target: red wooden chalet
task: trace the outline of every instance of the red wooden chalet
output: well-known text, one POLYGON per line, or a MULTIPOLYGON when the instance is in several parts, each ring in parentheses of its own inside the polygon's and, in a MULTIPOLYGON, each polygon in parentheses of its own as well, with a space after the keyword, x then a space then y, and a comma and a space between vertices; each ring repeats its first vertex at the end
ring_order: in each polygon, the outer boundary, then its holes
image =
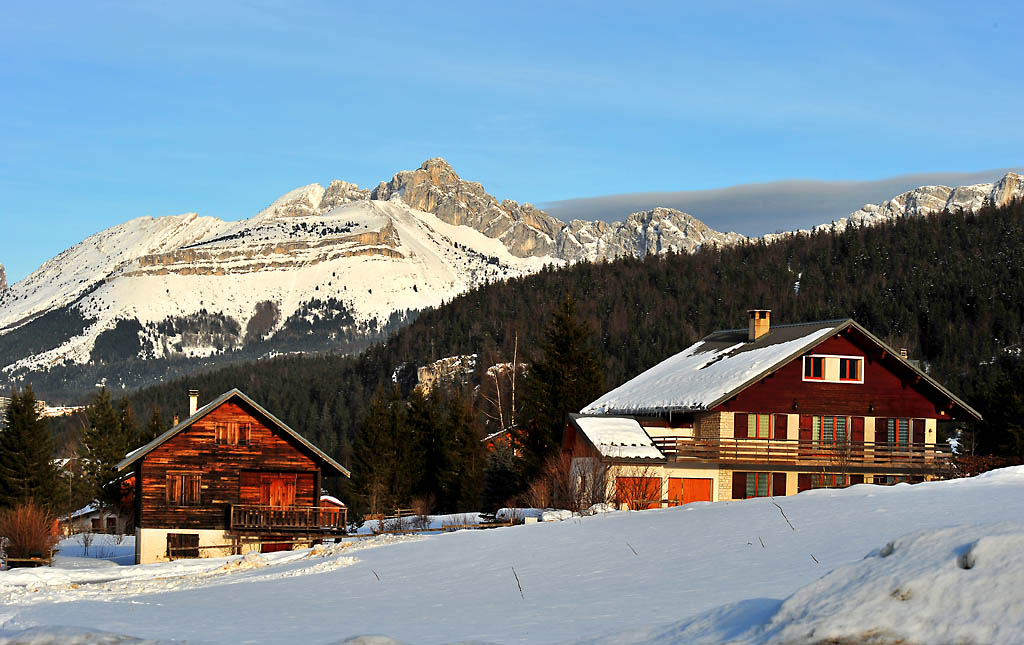
POLYGON ((978 413, 922 370, 851 319, 771 326, 769 310, 750 310, 748 328, 716 332, 611 391, 570 417, 562 450, 576 459, 597 459, 616 467, 618 502, 645 507, 790 494, 813 488, 842 487, 859 483, 890 484, 943 477, 949 470, 949 447, 935 443, 938 421, 981 417, 978 413), (624 499, 623 490, 648 490, 640 499, 624 499))
POLYGON ((190 391, 190 416, 148 444, 130 453, 117 466, 119 473, 135 480, 133 499, 136 522, 136 563, 144 563, 183 557, 204 557, 242 553, 252 550, 275 550, 297 544, 311 544, 326 536, 345 533, 345 513, 323 510, 319 498, 324 476, 350 476, 349 471, 239 390, 233 389, 198 409, 198 392, 190 391))

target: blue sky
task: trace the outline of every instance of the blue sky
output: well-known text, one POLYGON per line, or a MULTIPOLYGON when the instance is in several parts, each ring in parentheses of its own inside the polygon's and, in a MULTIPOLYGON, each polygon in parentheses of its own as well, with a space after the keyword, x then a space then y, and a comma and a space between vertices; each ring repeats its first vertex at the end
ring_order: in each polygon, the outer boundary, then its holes
POLYGON ((695 190, 788 179, 861 180, 939 171, 965 172, 1022 165, 1024 24, 1015 3, 688 3, 539 3, 127 2, 4 3, 0 10, 0 213, 6 232, 0 242, 0 259, 14 281, 86 235, 138 216, 197 212, 230 220, 249 216, 292 187, 339 178, 370 186, 430 157, 444 156, 463 177, 479 181, 495 196, 536 203, 622 193, 695 190))

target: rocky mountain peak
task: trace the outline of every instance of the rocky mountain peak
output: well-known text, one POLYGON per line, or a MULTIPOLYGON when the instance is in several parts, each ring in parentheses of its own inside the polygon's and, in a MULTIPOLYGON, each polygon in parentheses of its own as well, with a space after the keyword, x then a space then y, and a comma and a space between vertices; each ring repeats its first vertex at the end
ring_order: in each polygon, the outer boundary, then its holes
POLYGON ((446 223, 471 227, 492 238, 500 239, 513 255, 520 257, 551 255, 554 248, 555 237, 563 225, 561 221, 554 218, 528 204, 520 204, 512 200, 500 201, 486 193, 482 184, 461 179, 443 158, 434 158, 426 161, 416 170, 398 172, 389 182, 382 182, 370 194, 370 199, 381 200, 399 199, 414 209, 432 213, 446 223))

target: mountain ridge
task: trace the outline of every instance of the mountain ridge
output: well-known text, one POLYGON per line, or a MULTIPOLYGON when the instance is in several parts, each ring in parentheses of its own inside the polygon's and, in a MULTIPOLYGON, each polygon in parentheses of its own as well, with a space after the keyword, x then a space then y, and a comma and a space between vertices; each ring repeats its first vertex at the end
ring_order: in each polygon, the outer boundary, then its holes
MULTIPOLYGON (((232 223, 195 214, 138 218, 99 232, 51 259, 25 279, 0 290, 0 339, 50 313, 69 309, 80 326, 45 351, 19 355, 15 342, 0 343, 0 369, 10 378, 25 377, 35 370, 107 360, 207 357, 272 342, 287 330, 289 337, 336 322, 343 338, 379 339, 396 320, 437 305, 477 285, 539 271, 544 266, 673 252, 693 252, 705 246, 729 246, 757 239, 716 231, 688 213, 660 207, 629 214, 620 222, 573 220, 566 224, 528 203, 495 199, 478 183, 462 179, 443 158, 433 158, 370 189, 341 180, 293 188, 252 217, 232 223), (105 337, 104 348, 125 346, 125 353, 96 352, 96 343, 105 337)), ((1001 205, 1024 196, 1024 177, 1008 172, 999 182, 959 187, 921 186, 877 205, 868 204, 845 218, 816 229, 853 222, 862 226, 947 209, 975 210, 983 204, 1001 205)), ((301 346, 331 349, 331 337, 301 346)), ((789 233, 764 236, 767 241, 789 233)))

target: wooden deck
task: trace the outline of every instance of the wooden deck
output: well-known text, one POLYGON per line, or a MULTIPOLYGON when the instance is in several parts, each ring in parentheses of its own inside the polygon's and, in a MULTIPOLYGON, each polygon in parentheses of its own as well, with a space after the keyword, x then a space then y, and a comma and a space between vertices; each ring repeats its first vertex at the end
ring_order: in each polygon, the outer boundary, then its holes
POLYGON ((319 535, 342 535, 346 533, 347 514, 336 509, 326 509, 318 507, 304 506, 279 507, 255 505, 231 505, 229 513, 229 532, 251 534, 305 533, 319 535))
POLYGON ((691 437, 661 436, 652 438, 654 443, 670 462, 702 461, 722 463, 825 467, 847 466, 869 468, 932 472, 948 468, 952 453, 949 447, 924 444, 906 444, 902 445, 878 444, 871 442, 826 444, 788 439, 696 439, 691 437))

